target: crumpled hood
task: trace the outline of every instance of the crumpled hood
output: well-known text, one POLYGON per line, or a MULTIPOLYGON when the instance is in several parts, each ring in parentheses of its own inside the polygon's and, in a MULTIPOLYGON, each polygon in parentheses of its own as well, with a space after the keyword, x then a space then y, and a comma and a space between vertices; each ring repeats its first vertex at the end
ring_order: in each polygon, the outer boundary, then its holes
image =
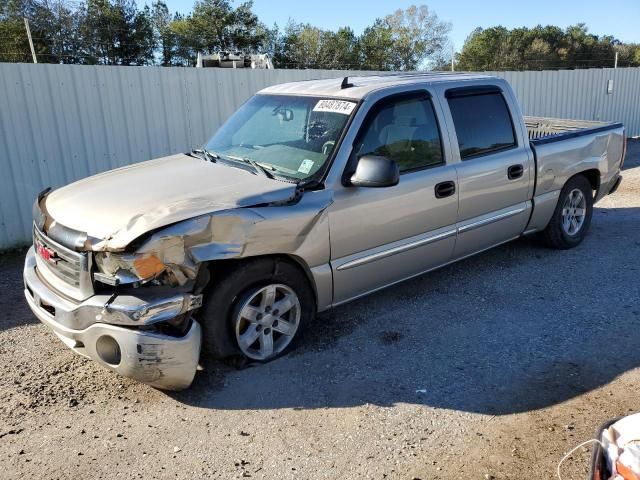
POLYGON ((136 164, 89 177, 54 191, 46 197, 45 208, 49 217, 59 224, 81 232, 86 232, 89 237, 100 240, 93 249, 120 249, 141 235, 157 228, 204 214, 227 209, 288 200, 295 195, 295 185, 275 180, 241 169, 222 164, 211 163, 182 154, 136 164))

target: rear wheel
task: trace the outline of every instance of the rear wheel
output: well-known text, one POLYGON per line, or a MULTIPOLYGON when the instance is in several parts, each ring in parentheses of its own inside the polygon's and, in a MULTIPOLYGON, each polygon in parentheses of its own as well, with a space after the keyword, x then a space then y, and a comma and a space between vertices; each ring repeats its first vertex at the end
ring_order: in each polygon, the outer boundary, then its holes
POLYGON ((546 244, 556 249, 567 249, 572 248, 580 244, 586 235, 591 222, 593 207, 593 194, 590 182, 581 174, 569 180, 562 189, 555 211, 548 225, 541 235, 546 244))
POLYGON ((275 258, 240 261, 210 285, 200 317, 204 336, 204 351, 207 356, 217 358, 240 357, 248 360, 264 362, 273 359, 285 351, 297 338, 304 324, 312 320, 315 313, 315 297, 304 272, 292 263, 275 258))

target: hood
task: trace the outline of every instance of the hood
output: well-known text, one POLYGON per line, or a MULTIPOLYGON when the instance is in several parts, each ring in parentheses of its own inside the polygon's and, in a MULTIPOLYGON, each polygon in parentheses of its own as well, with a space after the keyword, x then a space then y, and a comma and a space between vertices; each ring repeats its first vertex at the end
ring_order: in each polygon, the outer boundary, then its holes
POLYGON ((173 223, 220 210, 288 200, 295 195, 295 185, 271 179, 240 168, 209 162, 182 154, 136 164, 89 177, 54 191, 45 198, 45 209, 47 214, 55 223, 85 233, 95 241, 94 249, 120 249, 144 233, 173 223))

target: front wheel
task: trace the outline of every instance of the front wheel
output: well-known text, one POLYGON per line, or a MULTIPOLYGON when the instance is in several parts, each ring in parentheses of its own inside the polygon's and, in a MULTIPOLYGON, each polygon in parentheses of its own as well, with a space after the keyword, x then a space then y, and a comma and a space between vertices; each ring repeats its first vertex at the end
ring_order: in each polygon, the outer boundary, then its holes
POLYGON ((298 331, 302 315, 302 307, 297 293, 290 287, 284 284, 269 283, 263 287, 254 287, 249 289, 237 303, 231 319, 237 345, 243 355, 250 359, 264 361, 276 356, 287 348, 298 331))
POLYGON ((203 329, 204 354, 217 358, 240 357, 246 360, 263 362, 273 359, 285 351, 299 335, 303 325, 311 321, 315 313, 315 297, 304 272, 298 267, 287 261, 275 258, 265 258, 238 262, 211 284, 208 290, 200 317, 203 329))
POLYGON ((562 189, 555 211, 547 227, 542 233, 542 237, 546 244, 556 249, 567 249, 575 247, 580 244, 586 235, 591 222, 593 210, 593 194, 590 182, 584 176, 580 175, 569 180, 562 189))

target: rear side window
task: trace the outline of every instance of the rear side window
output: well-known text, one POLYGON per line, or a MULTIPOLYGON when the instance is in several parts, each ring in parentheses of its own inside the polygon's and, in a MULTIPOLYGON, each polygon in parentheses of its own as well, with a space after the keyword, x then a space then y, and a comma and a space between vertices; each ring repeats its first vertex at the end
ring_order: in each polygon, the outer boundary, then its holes
POLYGON ((501 93, 488 93, 475 95, 450 97, 448 101, 456 132, 460 153, 462 160, 467 160, 477 156, 508 149, 516 145, 515 137, 511 117, 507 105, 501 93))
POLYGON ((442 146, 437 122, 431 100, 425 97, 415 98, 401 97, 386 101, 375 109, 362 128, 359 140, 356 144, 356 154, 358 158, 364 155, 379 155, 395 160, 401 173, 443 164, 442 146))

